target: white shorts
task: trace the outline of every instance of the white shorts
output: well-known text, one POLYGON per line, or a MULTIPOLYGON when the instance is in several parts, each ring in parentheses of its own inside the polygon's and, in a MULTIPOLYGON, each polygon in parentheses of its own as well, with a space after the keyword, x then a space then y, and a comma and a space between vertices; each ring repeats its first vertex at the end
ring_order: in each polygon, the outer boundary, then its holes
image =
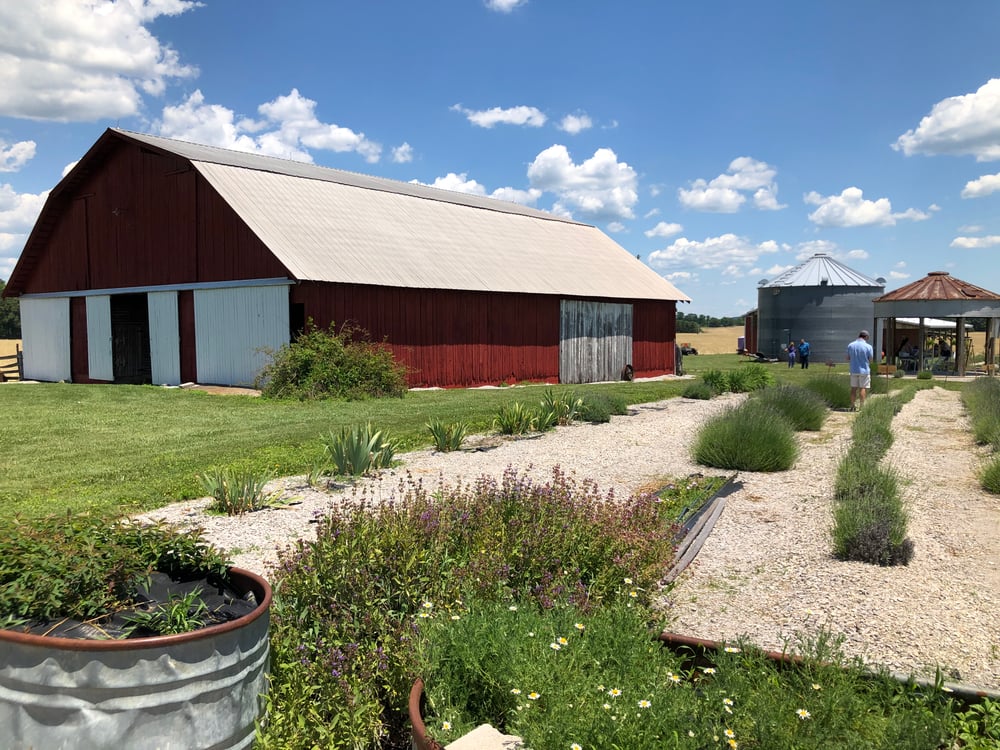
POLYGON ((871 378, 870 373, 866 374, 852 374, 850 376, 850 384, 852 388, 863 388, 867 389, 870 388, 871 382, 871 378))

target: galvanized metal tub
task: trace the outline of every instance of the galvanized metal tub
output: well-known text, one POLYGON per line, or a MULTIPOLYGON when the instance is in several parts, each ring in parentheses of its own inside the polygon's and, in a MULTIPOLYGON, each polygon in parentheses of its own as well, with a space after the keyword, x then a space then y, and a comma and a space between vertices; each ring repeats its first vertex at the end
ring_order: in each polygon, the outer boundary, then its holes
POLYGON ((12 750, 76 748, 113 748, 121 750, 213 748, 249 748, 254 741, 255 723, 262 711, 269 663, 269 629, 271 588, 263 578, 243 569, 232 569, 231 580, 240 593, 252 591, 259 605, 252 613, 231 622, 184 634, 111 641, 97 641, 29 635, 0 630, 0 746, 12 750))

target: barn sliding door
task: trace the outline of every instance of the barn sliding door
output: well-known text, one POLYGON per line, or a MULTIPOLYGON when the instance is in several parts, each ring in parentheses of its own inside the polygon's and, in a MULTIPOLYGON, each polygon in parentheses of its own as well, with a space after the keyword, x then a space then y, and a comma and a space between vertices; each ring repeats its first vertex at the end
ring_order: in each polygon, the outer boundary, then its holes
POLYGON ((632 363, 633 309, 631 304, 611 303, 562 299, 560 309, 560 381, 564 383, 580 383, 619 380, 624 366, 632 363))

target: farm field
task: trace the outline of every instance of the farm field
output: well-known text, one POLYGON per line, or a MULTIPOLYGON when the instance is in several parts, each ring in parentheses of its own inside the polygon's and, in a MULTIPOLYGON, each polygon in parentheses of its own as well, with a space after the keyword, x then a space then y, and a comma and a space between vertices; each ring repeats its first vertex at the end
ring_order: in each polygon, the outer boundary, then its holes
POLYGON ((741 326, 732 326, 734 327, 703 328, 702 333, 695 334, 691 333, 677 333, 677 343, 689 343, 698 351, 699 355, 706 354, 737 354, 738 337, 743 335, 745 329, 741 326))
POLYGON ((0 357, 16 354, 16 347, 21 346, 21 341, 12 339, 0 339, 0 357))

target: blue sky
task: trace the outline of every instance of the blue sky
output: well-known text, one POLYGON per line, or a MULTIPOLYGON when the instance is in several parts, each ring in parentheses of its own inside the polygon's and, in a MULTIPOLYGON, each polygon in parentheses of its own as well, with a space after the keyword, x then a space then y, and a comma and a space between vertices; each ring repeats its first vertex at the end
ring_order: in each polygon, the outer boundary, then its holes
POLYGON ((889 291, 938 270, 1000 292, 1000 3, 990 0, 947 3, 923 0, 760 1, 576 0, 371 0, 367 2, 230 0, 1 0, 0 5, 0 278, 7 279, 49 189, 109 126, 307 161, 326 166, 514 200, 596 225, 693 298, 680 310, 718 316, 739 315, 756 306, 757 283, 823 251, 865 274, 886 279, 889 291))

